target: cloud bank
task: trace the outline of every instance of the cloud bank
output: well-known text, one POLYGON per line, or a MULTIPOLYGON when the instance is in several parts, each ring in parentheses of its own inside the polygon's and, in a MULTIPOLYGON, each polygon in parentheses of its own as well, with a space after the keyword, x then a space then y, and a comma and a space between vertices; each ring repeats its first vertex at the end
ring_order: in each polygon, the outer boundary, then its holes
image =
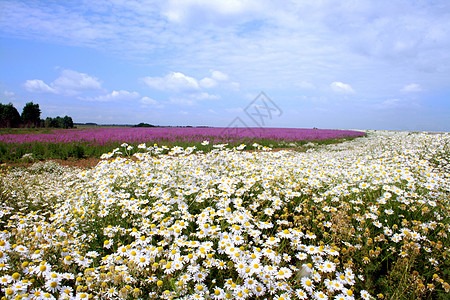
POLYGON ((43 81, 39 79, 28 80, 24 83, 24 87, 27 91, 35 93, 47 93, 58 94, 75 95, 80 93, 84 91, 95 90, 101 90, 101 85, 100 81, 96 78, 83 73, 71 70, 63 70, 58 78, 49 84, 47 84, 43 81))
POLYGON ((354 94, 355 92, 353 88, 348 84, 340 82, 332 82, 330 85, 331 88, 334 92, 342 94, 354 94))

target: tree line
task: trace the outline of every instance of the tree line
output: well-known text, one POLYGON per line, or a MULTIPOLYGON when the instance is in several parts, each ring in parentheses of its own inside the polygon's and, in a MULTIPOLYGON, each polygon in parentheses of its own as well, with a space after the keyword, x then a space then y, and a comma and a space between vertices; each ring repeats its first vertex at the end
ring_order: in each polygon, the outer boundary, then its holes
POLYGON ((24 107, 21 115, 12 103, 6 104, 0 104, 0 128, 12 128, 23 127, 27 128, 38 127, 69 128, 73 128, 74 124, 71 117, 67 116, 62 117, 58 116, 55 118, 48 117, 44 120, 40 119, 41 111, 38 104, 34 104, 33 102, 28 102, 24 107))

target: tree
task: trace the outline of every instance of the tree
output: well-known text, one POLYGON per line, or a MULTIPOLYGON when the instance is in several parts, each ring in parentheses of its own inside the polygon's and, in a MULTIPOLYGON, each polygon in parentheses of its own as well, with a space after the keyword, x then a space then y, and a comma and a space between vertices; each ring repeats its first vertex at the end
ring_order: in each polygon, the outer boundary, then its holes
POLYGON ((62 120, 63 126, 62 126, 64 129, 73 128, 74 126, 72 118, 66 115, 62 120))
POLYGON ((44 127, 47 128, 52 127, 51 125, 52 119, 51 117, 47 117, 44 122, 44 127))
POLYGON ((155 125, 153 125, 146 123, 140 123, 136 125, 133 126, 136 127, 155 127, 155 125))
POLYGON ((5 127, 9 128, 13 127, 17 127, 21 124, 21 119, 19 114, 17 110, 13 105, 12 103, 7 104, 9 105, 4 105, 0 103, 0 127, 5 127))
POLYGON ((44 123, 45 125, 45 127, 62 128, 66 129, 75 127, 74 126, 74 124, 72 118, 66 115, 62 119, 60 116, 54 117, 56 118, 47 117, 44 123))
POLYGON ((57 117, 53 119, 52 126, 52 127, 57 128, 63 128, 63 121, 61 117, 59 116, 57 116, 57 117))
POLYGON ((28 127, 35 126, 33 127, 38 127, 40 124, 40 117, 41 111, 39 108, 39 104, 35 104, 32 102, 28 102, 30 103, 26 103, 25 107, 23 109, 21 117, 22 118, 22 122, 28 127))

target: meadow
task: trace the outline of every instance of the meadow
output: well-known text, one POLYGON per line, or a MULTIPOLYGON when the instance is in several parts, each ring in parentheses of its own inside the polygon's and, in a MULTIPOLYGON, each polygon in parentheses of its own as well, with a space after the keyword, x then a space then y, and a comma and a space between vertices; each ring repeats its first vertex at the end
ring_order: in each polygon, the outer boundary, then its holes
POLYGON ((124 142, 130 144, 135 150, 137 145, 142 143, 159 144, 169 147, 177 146, 186 147, 195 146, 197 150, 210 151, 213 144, 227 143, 228 147, 237 146, 244 143, 250 149, 255 142, 262 145, 274 147, 295 147, 303 145, 311 141, 318 143, 333 143, 343 138, 352 138, 364 135, 363 132, 344 130, 304 129, 269 128, 234 128, 190 127, 166 127, 144 128, 122 127, 100 127, 96 128, 72 129, 65 130, 44 128, 32 129, 21 128, 0 130, 0 162, 16 162, 23 158, 38 160, 53 158, 64 159, 80 159, 90 157, 98 157, 104 153, 118 147, 124 142), (201 145, 206 138, 211 145, 201 145))
POLYGON ((2 169, 0 182, 0 287, 4 299, 350 299, 448 299, 450 274, 449 208, 450 196, 450 135, 375 131, 341 143, 316 145, 303 152, 289 150, 273 151, 266 145, 257 144, 229 146, 216 140, 203 140, 188 146, 123 142, 119 146, 105 151, 99 164, 93 168, 83 169, 64 167, 51 161, 37 163, 27 168, 2 169), (207 151, 197 151, 200 146, 209 147, 207 151), (248 147, 260 151, 245 151, 248 147))

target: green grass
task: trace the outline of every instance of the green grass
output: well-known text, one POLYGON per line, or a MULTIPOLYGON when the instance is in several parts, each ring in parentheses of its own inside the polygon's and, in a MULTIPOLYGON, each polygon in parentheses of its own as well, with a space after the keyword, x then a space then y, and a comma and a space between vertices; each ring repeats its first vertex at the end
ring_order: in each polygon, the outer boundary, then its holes
POLYGON ((13 134, 11 135, 24 134, 47 134, 51 133, 56 130, 60 130, 62 129, 50 128, 0 128, 0 135, 6 135, 13 134))

